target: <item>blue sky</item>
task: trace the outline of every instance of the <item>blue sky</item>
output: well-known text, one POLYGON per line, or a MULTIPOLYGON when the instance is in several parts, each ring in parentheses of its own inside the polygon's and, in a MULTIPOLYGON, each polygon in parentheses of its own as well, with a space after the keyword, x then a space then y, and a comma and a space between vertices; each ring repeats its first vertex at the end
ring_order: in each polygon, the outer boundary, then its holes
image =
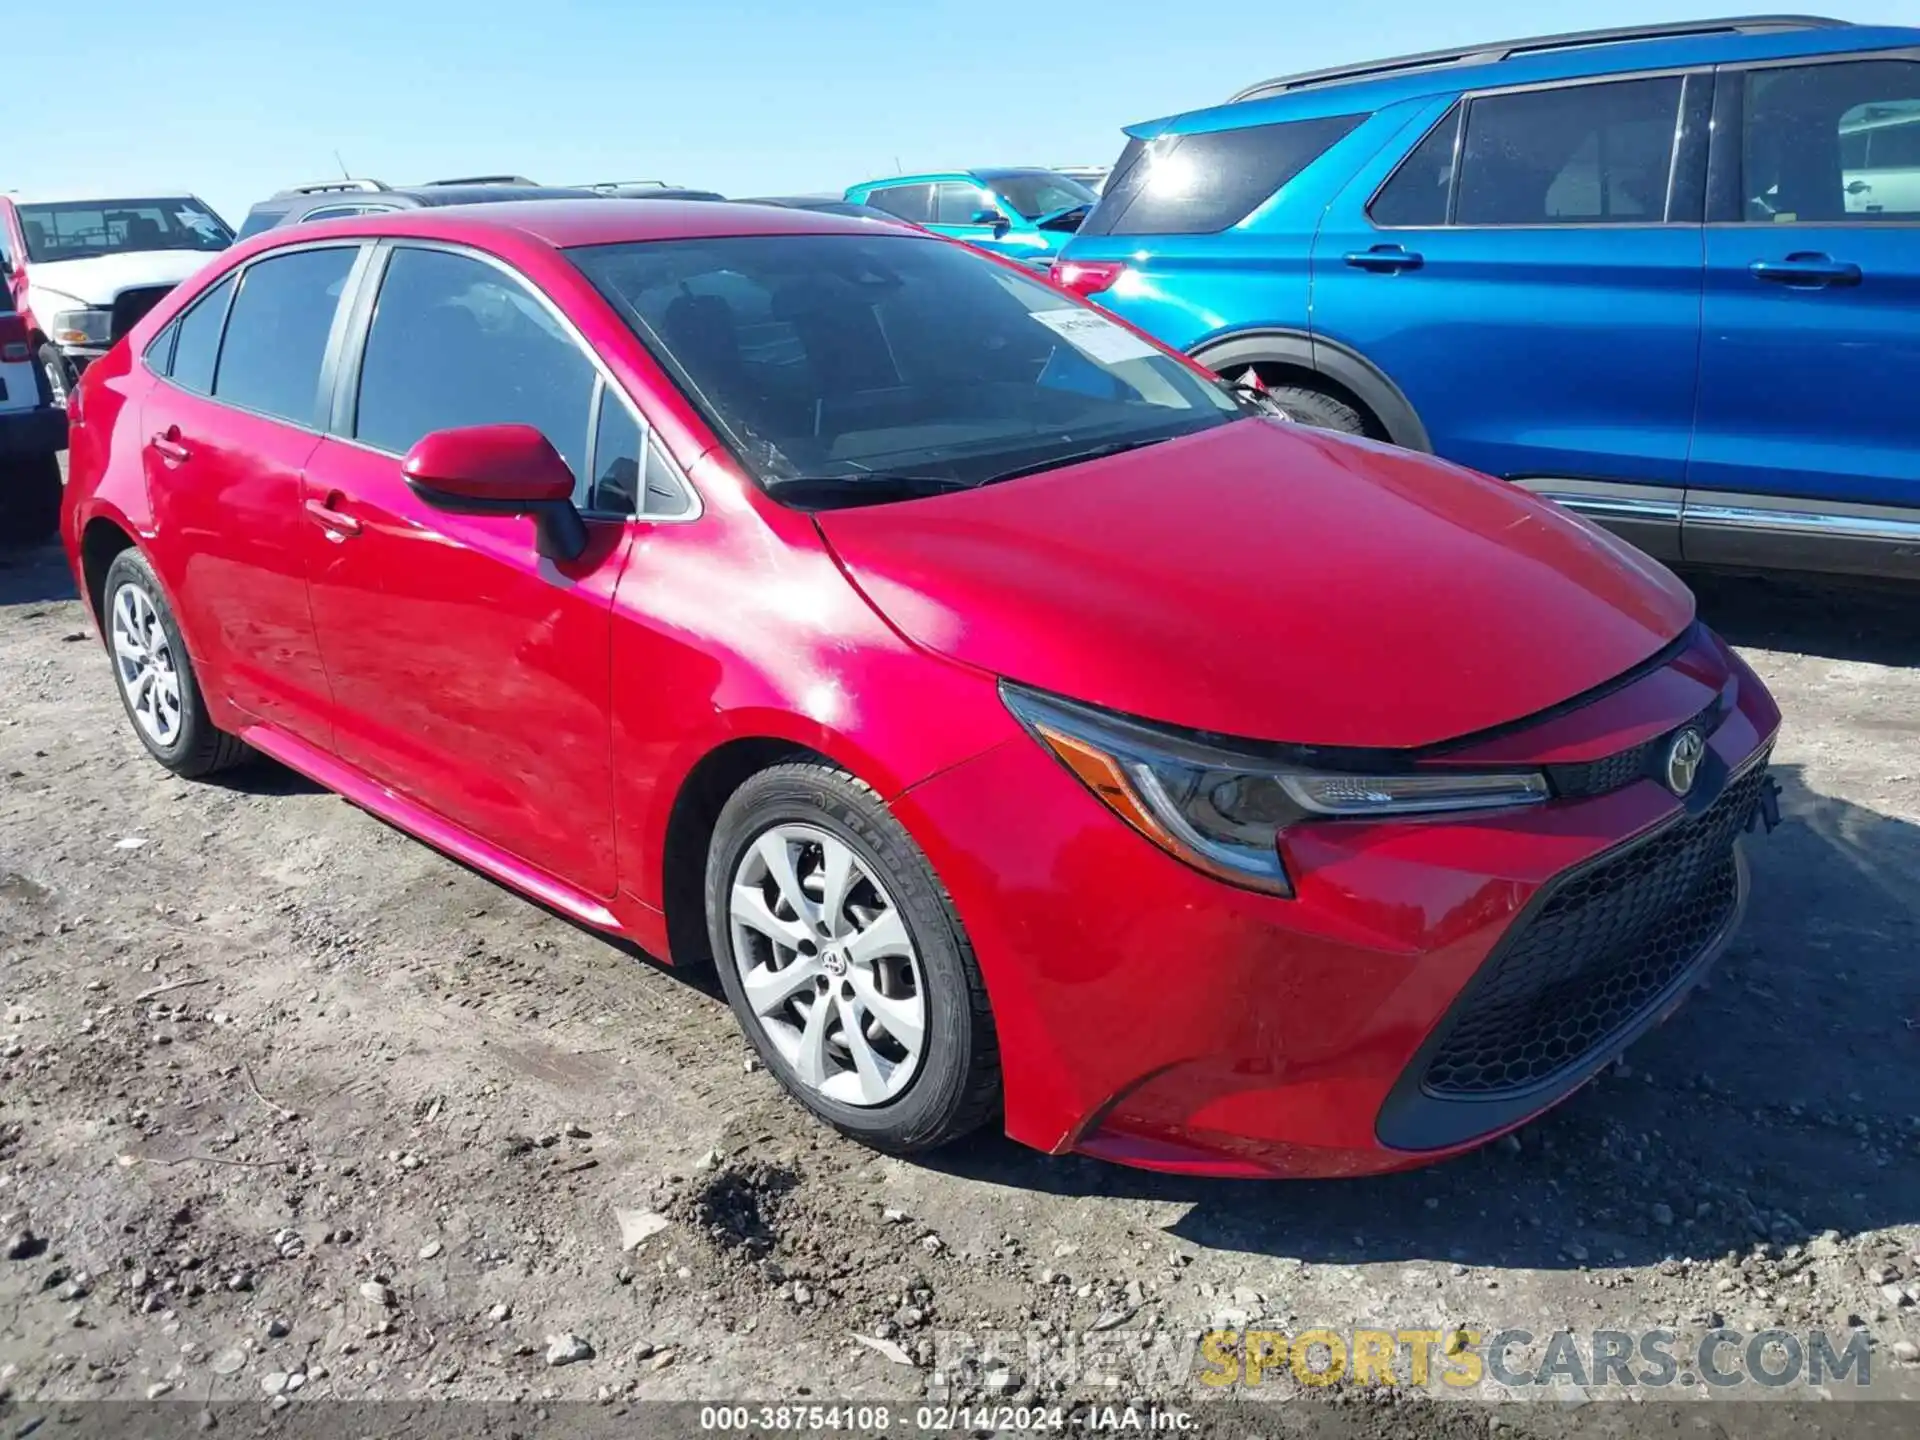
MULTIPOLYGON (((87 0, 73 4, 17 4, 5 30, 16 97, 0 148, 0 189, 195 190, 236 223, 251 203, 280 187, 336 174, 336 149, 354 173, 399 183, 465 173, 513 171, 551 182, 657 177, 740 195, 827 190, 895 171, 975 164, 1111 162, 1124 124, 1209 104, 1266 75, 1384 54, 1557 30, 1769 9, 1689 0, 1451 0, 1368 0, 1363 4, 1169 0, 1099 0, 1018 6, 987 0, 294 0, 87 0)), ((1854 20, 1915 23, 1917 0, 1851 0, 1842 13, 1854 20)))

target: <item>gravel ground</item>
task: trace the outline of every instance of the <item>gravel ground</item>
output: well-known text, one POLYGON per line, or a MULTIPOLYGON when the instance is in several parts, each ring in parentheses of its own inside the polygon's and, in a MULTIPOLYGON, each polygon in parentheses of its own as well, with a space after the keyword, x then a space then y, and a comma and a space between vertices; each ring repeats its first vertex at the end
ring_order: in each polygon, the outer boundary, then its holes
MULTIPOLYGON (((286 772, 264 764, 217 783, 179 782, 148 761, 129 730, 60 556, 52 550, 0 555, 0 1248, 0 1411, 104 1398, 296 1408, 318 1399, 572 1400, 829 1398, 1163 1401, 1192 1406, 1212 1429, 1233 1412, 1193 1377, 1193 1333, 1213 1325, 1536 1332, 1513 1363, 1534 1363, 1554 1329, 1826 1329, 1870 1335, 1873 1395, 1920 1398, 1920 974, 1920 620, 1910 595, 1699 578, 1702 608, 1774 687, 1788 718, 1777 754, 1787 824, 1751 846, 1755 891, 1748 924, 1705 990, 1598 1082, 1511 1141, 1428 1171, 1364 1182, 1255 1184, 1164 1179, 981 1138, 917 1164, 874 1157, 812 1124, 753 1063, 718 993, 554 917, 286 772)), ((1563 1432, 1565 1408, 1405 1403, 1378 1385, 1304 1386, 1283 1369, 1251 1397, 1321 1396, 1350 1433, 1466 1434, 1563 1432)), ((1563 1383, 1496 1396, 1580 1394, 1563 1383)))

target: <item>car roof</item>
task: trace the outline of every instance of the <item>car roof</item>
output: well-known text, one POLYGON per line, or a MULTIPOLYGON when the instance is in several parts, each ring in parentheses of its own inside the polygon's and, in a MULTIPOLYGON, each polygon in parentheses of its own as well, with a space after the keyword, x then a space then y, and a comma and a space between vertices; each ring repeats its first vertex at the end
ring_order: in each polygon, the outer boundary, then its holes
POLYGON ((1911 47, 1920 44, 1920 28, 1808 22, 1809 27, 1626 38, 1533 49, 1518 41, 1495 47, 1469 47, 1401 68, 1390 62, 1263 82, 1242 95, 1282 86, 1293 87, 1125 127, 1127 135, 1146 140, 1167 133, 1200 133, 1282 121, 1371 112, 1402 101, 1483 89, 1623 74, 1647 70, 1696 68, 1720 64, 1911 47))
MULTIPOLYGON (((843 233, 870 235, 876 232, 872 221, 786 207, 722 201, 645 200, 592 197, 583 199, 422 208, 324 221, 302 232, 309 235, 325 232, 479 243, 502 235, 527 239, 555 248, 665 240, 758 235, 843 233)), ((292 230, 264 231, 257 239, 291 237, 292 230)), ((915 234, 909 227, 900 226, 899 234, 915 234)))
MULTIPOLYGON (((404 196, 426 206, 440 207, 484 203, 509 203, 526 200, 573 198, 592 198, 595 192, 571 187, 486 183, 468 185, 444 184, 394 188, 384 192, 374 192, 367 197, 370 204, 378 194, 404 196)), ((343 199, 341 195, 330 197, 337 203, 343 199)))
POLYGON ((896 186, 906 184, 923 184, 954 180, 979 180, 983 172, 970 170, 948 170, 932 172, 925 172, 872 179, 850 187, 857 190, 896 186))

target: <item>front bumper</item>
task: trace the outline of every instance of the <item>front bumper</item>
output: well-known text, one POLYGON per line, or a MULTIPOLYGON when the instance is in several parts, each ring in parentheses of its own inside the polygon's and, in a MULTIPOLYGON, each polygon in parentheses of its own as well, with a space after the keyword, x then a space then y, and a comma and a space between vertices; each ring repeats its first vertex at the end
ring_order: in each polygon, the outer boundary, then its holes
POLYGON ((64 410, 49 406, 38 406, 24 411, 0 412, 0 455, 36 455, 54 452, 65 448, 67 436, 67 417, 64 410))
POLYGON ((1759 777, 1779 716, 1763 685, 1706 631, 1668 665, 1579 710, 1490 743, 1561 763, 1600 762, 1694 718, 1718 696, 1725 701, 1698 787, 1685 804, 1651 778, 1521 811, 1386 822, 1336 821, 1295 828, 1284 843, 1298 898, 1283 900, 1229 887, 1190 870, 1123 825, 1026 736, 920 785, 895 803, 947 884, 983 969, 1000 1038, 1009 1135, 1050 1152, 1075 1151, 1149 1168, 1219 1175, 1355 1176, 1417 1165, 1483 1143, 1563 1099, 1675 1005, 1734 927, 1745 880, 1736 878, 1734 904, 1683 957, 1547 1075, 1490 1095, 1433 1097, 1427 1078, 1433 1056, 1504 952, 1567 884, 1686 821, 1688 803, 1704 814, 1743 772, 1759 777))

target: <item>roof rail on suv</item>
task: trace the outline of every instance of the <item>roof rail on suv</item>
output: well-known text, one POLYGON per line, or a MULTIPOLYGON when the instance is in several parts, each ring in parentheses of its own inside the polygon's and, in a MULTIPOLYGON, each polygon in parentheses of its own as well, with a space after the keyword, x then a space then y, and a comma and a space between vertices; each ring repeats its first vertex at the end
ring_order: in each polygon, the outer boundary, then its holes
POLYGON ((390 188, 380 180, 344 178, 296 186, 277 192, 276 198, 280 197, 337 192, 357 192, 384 191, 390 188))
POLYGON ((1758 15, 1662 24, 1596 29, 1432 51, 1278 77, 1252 85, 1232 96, 1230 104, 1308 88, 1425 69, 1502 61, 1520 55, 1628 41, 1722 34, 1759 34, 1842 27, 1853 23, 1826 17, 1799 15, 1758 15))
POLYGON ((423 182, 423 188, 427 186, 442 187, 485 185, 496 184, 505 185, 534 186, 538 183, 521 175, 494 174, 440 179, 423 182))

